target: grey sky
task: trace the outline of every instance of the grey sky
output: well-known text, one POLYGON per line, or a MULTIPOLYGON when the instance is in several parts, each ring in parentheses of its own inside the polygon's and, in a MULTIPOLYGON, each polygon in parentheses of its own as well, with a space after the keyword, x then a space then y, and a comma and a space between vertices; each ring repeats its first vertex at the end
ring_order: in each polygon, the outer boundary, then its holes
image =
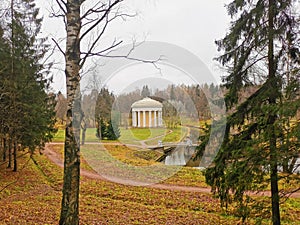
MULTIPOLYGON (((138 16, 127 21, 112 24, 105 39, 109 42, 112 38, 117 37, 124 40, 128 43, 134 38, 141 41, 145 39, 147 41, 159 41, 174 44, 186 49, 197 56, 203 61, 212 73, 218 82, 221 74, 216 67, 217 63, 212 60, 218 55, 214 41, 223 37, 229 25, 229 20, 224 5, 230 1, 226 0, 213 0, 209 1, 201 0, 128 0, 125 7, 132 12, 138 12, 138 16)), ((43 34, 52 37, 58 38, 64 36, 63 24, 56 19, 48 19, 51 1, 45 0, 38 0, 38 6, 41 7, 41 11, 44 15, 44 20, 45 24, 43 28, 43 34)), ((57 90, 65 91, 65 83, 63 71, 56 71, 53 87, 57 90)), ((63 59, 56 56, 57 62, 63 61, 63 59)))

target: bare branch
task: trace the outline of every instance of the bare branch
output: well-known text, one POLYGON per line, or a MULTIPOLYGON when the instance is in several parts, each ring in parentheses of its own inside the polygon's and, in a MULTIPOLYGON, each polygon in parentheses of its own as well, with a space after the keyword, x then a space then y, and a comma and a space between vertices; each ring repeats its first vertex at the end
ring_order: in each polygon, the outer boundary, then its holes
MULTIPOLYGON (((127 54, 121 55, 115 55, 109 54, 114 51, 114 49, 113 51, 114 46, 112 46, 106 49, 96 53, 90 52, 85 53, 83 52, 81 53, 87 55, 84 57, 94 56, 98 56, 106 58, 122 58, 138 62, 152 64, 155 68, 161 72, 161 68, 157 65, 157 63, 165 59, 163 55, 161 55, 157 58, 159 59, 151 60, 144 59, 133 57, 131 55, 135 48, 142 44, 144 42, 137 43, 134 41, 133 40, 133 45, 127 54), (110 50, 113 50, 107 53, 106 52, 110 50)), ((115 45, 118 45, 122 43, 123 42, 119 42, 115 45)))
MULTIPOLYGON (((82 52, 81 54, 85 55, 80 64, 80 68, 82 68, 84 64, 88 57, 93 56, 92 50, 94 46, 97 42, 95 41, 92 46, 87 53, 82 52)), ((103 50, 102 49, 99 53, 98 51, 97 54, 104 54, 104 53, 109 51, 120 45, 120 44, 124 42, 123 41, 119 41, 117 43, 115 39, 111 46, 107 48, 103 50)), ((100 39, 101 35, 100 37, 99 35, 97 39, 100 39)))
POLYGON ((267 58, 267 56, 264 56, 260 58, 255 60, 242 71, 242 73, 244 73, 249 69, 255 65, 260 61, 267 58))
POLYGON ((86 60, 92 52, 94 48, 104 33, 106 29, 109 22, 107 19, 106 22, 101 32, 96 39, 96 41, 95 39, 88 51, 87 54, 86 53, 80 64, 80 67, 81 69, 84 64, 86 60))
POLYGON ((51 7, 51 11, 49 11, 50 15, 48 16, 51 18, 61 18, 59 17, 63 18, 63 19, 65 26, 65 30, 67 26, 66 21, 66 15, 64 11, 62 12, 64 13, 56 12, 55 10, 52 5, 51 7))
POLYGON ((79 41, 81 42, 84 37, 88 34, 95 28, 106 18, 107 18, 108 15, 111 11, 113 7, 123 1, 124 0, 117 0, 115 1, 110 5, 108 7, 105 11, 105 13, 91 26, 82 34, 79 41))
POLYGON ((66 15, 67 12, 66 7, 67 9, 67 4, 62 0, 56 0, 56 1, 58 5, 65 15, 66 15))
POLYGON ((96 6, 100 4, 100 2, 97 2, 93 7, 89 8, 87 12, 83 14, 84 15, 80 18, 81 22, 83 19, 87 19, 88 16, 95 13, 97 14, 99 13, 103 13, 108 9, 103 9, 105 5, 106 4, 102 3, 101 6, 96 6))
POLYGON ((52 40, 58 48, 63 55, 65 56, 65 52, 61 49, 60 45, 58 44, 54 38, 52 38, 52 40))
MULTIPOLYGON (((114 20, 120 17, 121 17, 121 19, 125 20, 125 18, 129 17, 133 17, 137 14, 132 14, 120 13, 119 15, 120 8, 119 6, 115 13, 115 15, 111 18, 109 20, 108 15, 108 13, 104 19, 103 16, 97 21, 98 23, 101 19, 103 23, 103 20, 106 19, 105 23, 101 31, 93 42, 91 46, 86 53, 81 53, 84 55, 85 55, 80 64, 80 68, 82 68, 88 57, 93 56, 95 56, 95 54, 91 52, 93 52, 93 50, 97 44, 100 40, 104 33, 109 23, 114 20)), ((118 46, 123 42, 121 41, 120 40, 117 44, 115 39, 111 46, 103 50, 96 53, 97 54, 102 54, 118 46)), ((83 25, 84 26, 97 20, 91 20, 91 21, 83 25)))
POLYGON ((133 14, 122 13, 118 13, 122 10, 119 9, 121 9, 120 5, 116 10, 114 17, 109 21, 111 21, 119 17, 122 17, 120 18, 124 21, 127 19, 125 18, 130 18, 138 16, 137 15, 137 13, 133 14))

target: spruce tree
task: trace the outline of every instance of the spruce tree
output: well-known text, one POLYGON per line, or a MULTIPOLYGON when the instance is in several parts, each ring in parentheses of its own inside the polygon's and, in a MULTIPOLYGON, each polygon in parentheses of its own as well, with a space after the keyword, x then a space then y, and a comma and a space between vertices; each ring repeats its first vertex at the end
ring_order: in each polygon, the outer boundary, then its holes
POLYGON ((21 145, 23 149, 28 148, 33 151, 37 147, 42 147, 46 141, 51 140, 54 123, 54 106, 52 96, 46 93, 50 80, 47 79, 48 66, 40 62, 48 49, 44 39, 37 38, 41 25, 41 20, 38 16, 38 9, 36 8, 33 0, 24 0, 16 2, 11 0, 10 9, 1 22, 5 28, 2 37, 4 41, 2 45, 7 45, 1 51, 6 53, 4 60, 5 64, 1 64, 0 68, 3 84, 0 94, 6 105, 5 107, 6 114, 1 123, 2 136, 8 144, 9 152, 13 147, 14 165, 14 170, 17 171, 17 146, 21 145))
POLYGON ((7 136, 6 134, 8 130, 7 118, 9 117, 9 112, 8 108, 9 96, 8 86, 9 78, 7 75, 9 73, 10 57, 10 49, 8 41, 4 36, 4 31, 1 25, 0 26, 0 112, 1 116, 0 121, 0 133, 2 156, 3 161, 6 161, 7 157, 7 147, 8 145, 7 140, 7 136))
POLYGON ((115 113, 113 113, 112 109, 115 98, 113 94, 106 88, 102 88, 99 94, 96 102, 95 113, 95 117, 97 125, 97 131, 96 136, 101 140, 105 139, 112 140, 117 140, 120 136, 119 125, 118 127, 117 119, 115 113))
POLYGON ((150 91, 148 85, 144 85, 141 92, 141 96, 144 98, 151 96, 150 95, 150 91))
MULTIPOLYGON (((230 30, 223 39, 215 42, 222 53, 217 59, 228 70, 228 75, 222 78, 227 91, 225 99, 228 115, 224 141, 212 165, 206 170, 205 174, 207 183, 212 186, 213 191, 221 201, 222 205, 226 207, 229 203, 237 202, 238 206, 237 212, 244 220, 256 211, 250 207, 254 200, 249 196, 247 191, 262 191, 269 185, 271 189, 271 216, 273 225, 280 225, 280 193, 278 182, 282 179, 292 179, 289 174, 293 172, 292 164, 299 155, 299 121, 295 117, 300 105, 299 86, 299 56, 299 15, 296 10, 299 5, 297 1, 289 0, 258 0, 254 1, 242 0, 233 0, 227 7, 228 12, 232 19, 230 30), (256 87, 256 91, 248 96, 245 101, 241 101, 240 94, 243 89, 250 86, 256 87), (281 168, 285 168, 287 174, 281 175, 281 168)), ((203 150, 209 138, 202 138, 203 142, 199 150, 203 150)))

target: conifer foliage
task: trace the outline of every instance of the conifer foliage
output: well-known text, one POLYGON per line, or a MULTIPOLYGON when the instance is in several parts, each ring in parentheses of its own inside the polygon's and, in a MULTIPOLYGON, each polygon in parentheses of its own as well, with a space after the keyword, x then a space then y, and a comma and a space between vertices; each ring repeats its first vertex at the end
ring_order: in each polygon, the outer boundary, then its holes
MULTIPOLYGON (((37 147, 42 147, 45 143, 51 139, 55 121, 54 104, 54 95, 50 95, 46 93, 49 85, 48 72, 48 65, 41 63, 47 48, 45 44, 45 40, 37 38, 41 25, 41 20, 38 16, 38 10, 32 0, 12 1, 7 4, 7 8, 2 8, 3 16, 0 20, 0 112, 1 116, 0 121, 0 136, 4 162, 8 157, 8 167, 12 166, 11 159, 13 154, 13 170, 17 171, 17 154, 19 149, 28 149, 32 152, 37 147)), ((1 7, 5 7, 4 3, 1 7)))
POLYGON ((252 197, 245 195, 250 191, 260 191, 270 186, 271 190, 270 209, 263 212, 271 212, 273 225, 280 225, 280 192, 278 182, 282 179, 289 180, 296 176, 290 176, 297 168, 296 159, 299 155, 299 120, 296 115, 300 105, 300 94, 299 90, 300 80, 299 65, 300 61, 299 30, 299 2, 291 0, 233 0, 227 7, 228 12, 232 19, 230 30, 223 39, 216 41, 217 46, 222 53, 217 59, 227 70, 229 74, 222 79, 227 91, 225 99, 228 114, 225 138, 212 166, 206 170, 206 180, 212 187, 213 191, 221 201, 222 205, 226 207, 229 203, 237 202, 238 208, 237 212, 245 221, 255 210, 252 197), (258 89, 241 102, 240 94, 243 89, 253 86, 258 89))
POLYGON ((112 92, 111 94, 108 89, 104 88, 102 88, 98 96, 96 103, 95 113, 95 117, 97 125, 97 132, 96 136, 100 139, 102 140, 106 139, 111 140, 116 140, 120 137, 119 124, 119 119, 117 118, 118 114, 112 111, 115 98, 112 92))

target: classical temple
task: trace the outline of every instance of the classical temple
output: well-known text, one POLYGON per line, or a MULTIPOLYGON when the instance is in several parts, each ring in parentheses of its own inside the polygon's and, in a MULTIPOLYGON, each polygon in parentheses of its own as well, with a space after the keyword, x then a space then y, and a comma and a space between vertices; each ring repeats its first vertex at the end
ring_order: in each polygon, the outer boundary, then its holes
POLYGON ((163 127, 162 112, 163 104, 158 101, 152 99, 148 97, 144 98, 144 99, 134 102, 131 107, 132 119, 132 127, 140 127, 138 128, 145 127, 163 127))

